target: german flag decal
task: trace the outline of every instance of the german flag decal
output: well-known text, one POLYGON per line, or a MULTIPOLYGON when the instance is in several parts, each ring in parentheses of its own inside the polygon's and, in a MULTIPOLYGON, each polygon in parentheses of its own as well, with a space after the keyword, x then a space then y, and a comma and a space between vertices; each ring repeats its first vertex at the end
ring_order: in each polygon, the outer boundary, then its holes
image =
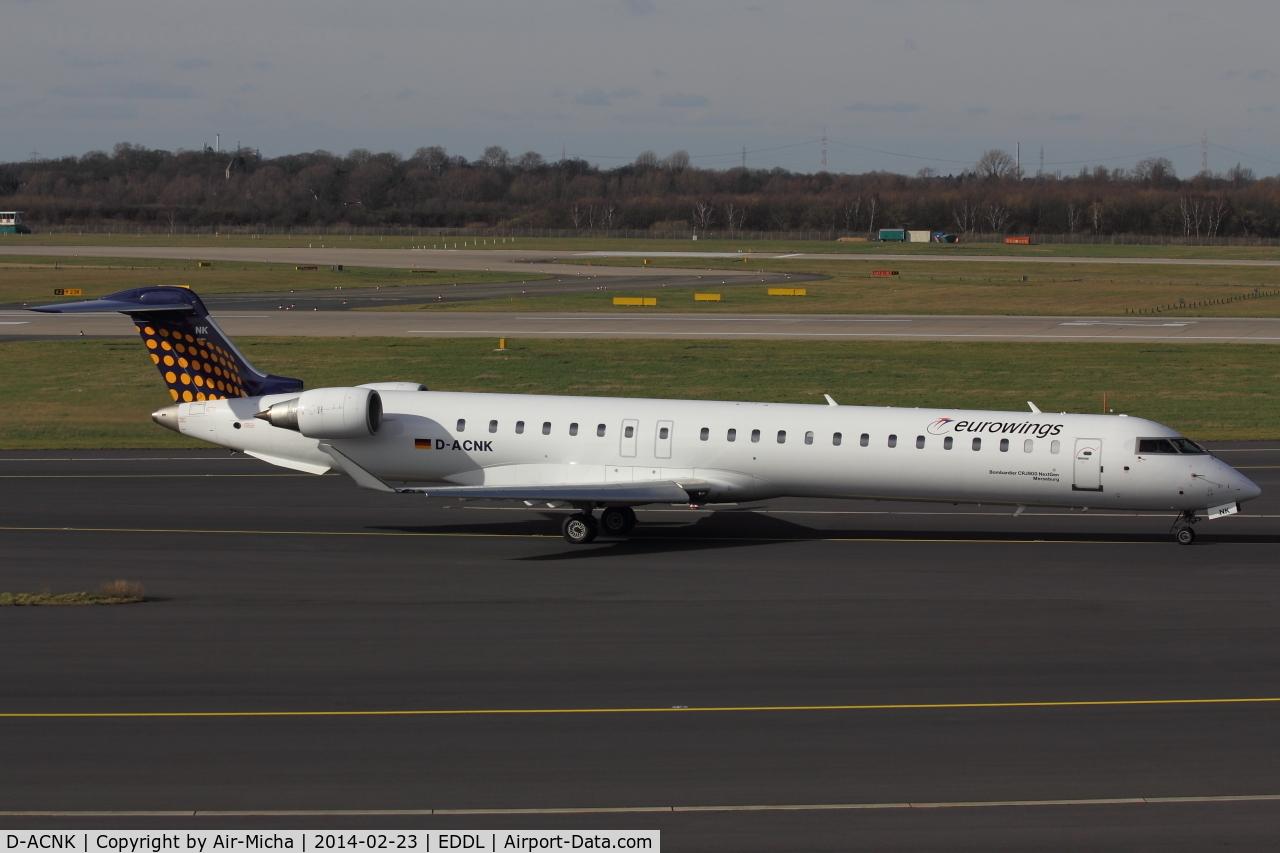
POLYGON ((415 449, 433 449, 433 439, 415 439, 414 444, 415 449))

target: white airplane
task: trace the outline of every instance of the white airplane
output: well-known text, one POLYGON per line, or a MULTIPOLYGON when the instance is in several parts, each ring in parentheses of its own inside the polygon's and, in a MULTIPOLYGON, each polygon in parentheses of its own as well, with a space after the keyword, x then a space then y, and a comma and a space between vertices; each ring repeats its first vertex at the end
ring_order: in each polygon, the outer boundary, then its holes
POLYGON ((1028 506, 1074 507, 1177 512, 1172 531, 1179 543, 1191 544, 1199 510, 1212 519, 1232 514, 1262 491, 1244 476, 1165 425, 1136 417, 1057 413, 981 411, 848 406, 762 403, 434 392, 413 381, 303 390, 303 381, 261 373, 213 322, 199 296, 184 287, 158 286, 122 291, 96 300, 30 309, 55 313, 119 311, 132 317, 175 402, 151 414, 160 426, 288 468, 320 475, 334 469, 347 473, 361 488, 460 499, 510 499, 578 510, 564 519, 562 533, 571 544, 590 543, 599 532, 624 537, 637 522, 632 506, 657 503, 700 505, 765 500, 784 496, 993 504, 1028 506))

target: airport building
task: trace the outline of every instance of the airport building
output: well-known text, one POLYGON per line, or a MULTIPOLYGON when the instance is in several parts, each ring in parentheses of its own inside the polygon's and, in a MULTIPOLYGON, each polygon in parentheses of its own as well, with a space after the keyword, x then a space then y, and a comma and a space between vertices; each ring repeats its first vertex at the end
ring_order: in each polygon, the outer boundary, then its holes
POLYGON ((22 224, 22 211, 0 211, 0 234, 24 234, 31 233, 29 228, 22 224))

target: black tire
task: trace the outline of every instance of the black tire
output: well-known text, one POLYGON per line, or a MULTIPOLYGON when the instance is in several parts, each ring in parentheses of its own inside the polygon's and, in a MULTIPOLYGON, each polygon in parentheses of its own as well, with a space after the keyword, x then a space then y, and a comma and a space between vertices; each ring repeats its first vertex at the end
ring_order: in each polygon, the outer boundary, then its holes
POLYGON ((633 529, 636 523, 635 512, 629 507, 609 507, 602 512, 599 523, 601 531, 607 535, 616 536, 625 536, 633 529))
POLYGON ((567 542, 574 544, 587 544, 593 541, 598 533, 598 526, 595 520, 591 515, 583 513, 577 513, 566 517, 562 525, 562 533, 567 542))
POLYGON ((1184 545, 1191 545, 1195 540, 1195 533, 1193 529, 1189 527, 1185 527, 1178 530, 1175 534, 1175 538, 1178 543, 1184 545))

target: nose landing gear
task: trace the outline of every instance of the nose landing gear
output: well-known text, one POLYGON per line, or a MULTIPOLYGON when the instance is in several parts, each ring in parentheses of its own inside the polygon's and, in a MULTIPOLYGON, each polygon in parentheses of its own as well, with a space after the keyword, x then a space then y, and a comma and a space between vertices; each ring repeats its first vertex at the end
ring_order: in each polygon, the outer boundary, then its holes
POLYGON ((1185 510, 1175 520, 1171 530, 1177 543, 1184 545, 1190 545, 1195 541, 1196 535, 1192 526, 1199 520, 1194 510, 1185 510))

